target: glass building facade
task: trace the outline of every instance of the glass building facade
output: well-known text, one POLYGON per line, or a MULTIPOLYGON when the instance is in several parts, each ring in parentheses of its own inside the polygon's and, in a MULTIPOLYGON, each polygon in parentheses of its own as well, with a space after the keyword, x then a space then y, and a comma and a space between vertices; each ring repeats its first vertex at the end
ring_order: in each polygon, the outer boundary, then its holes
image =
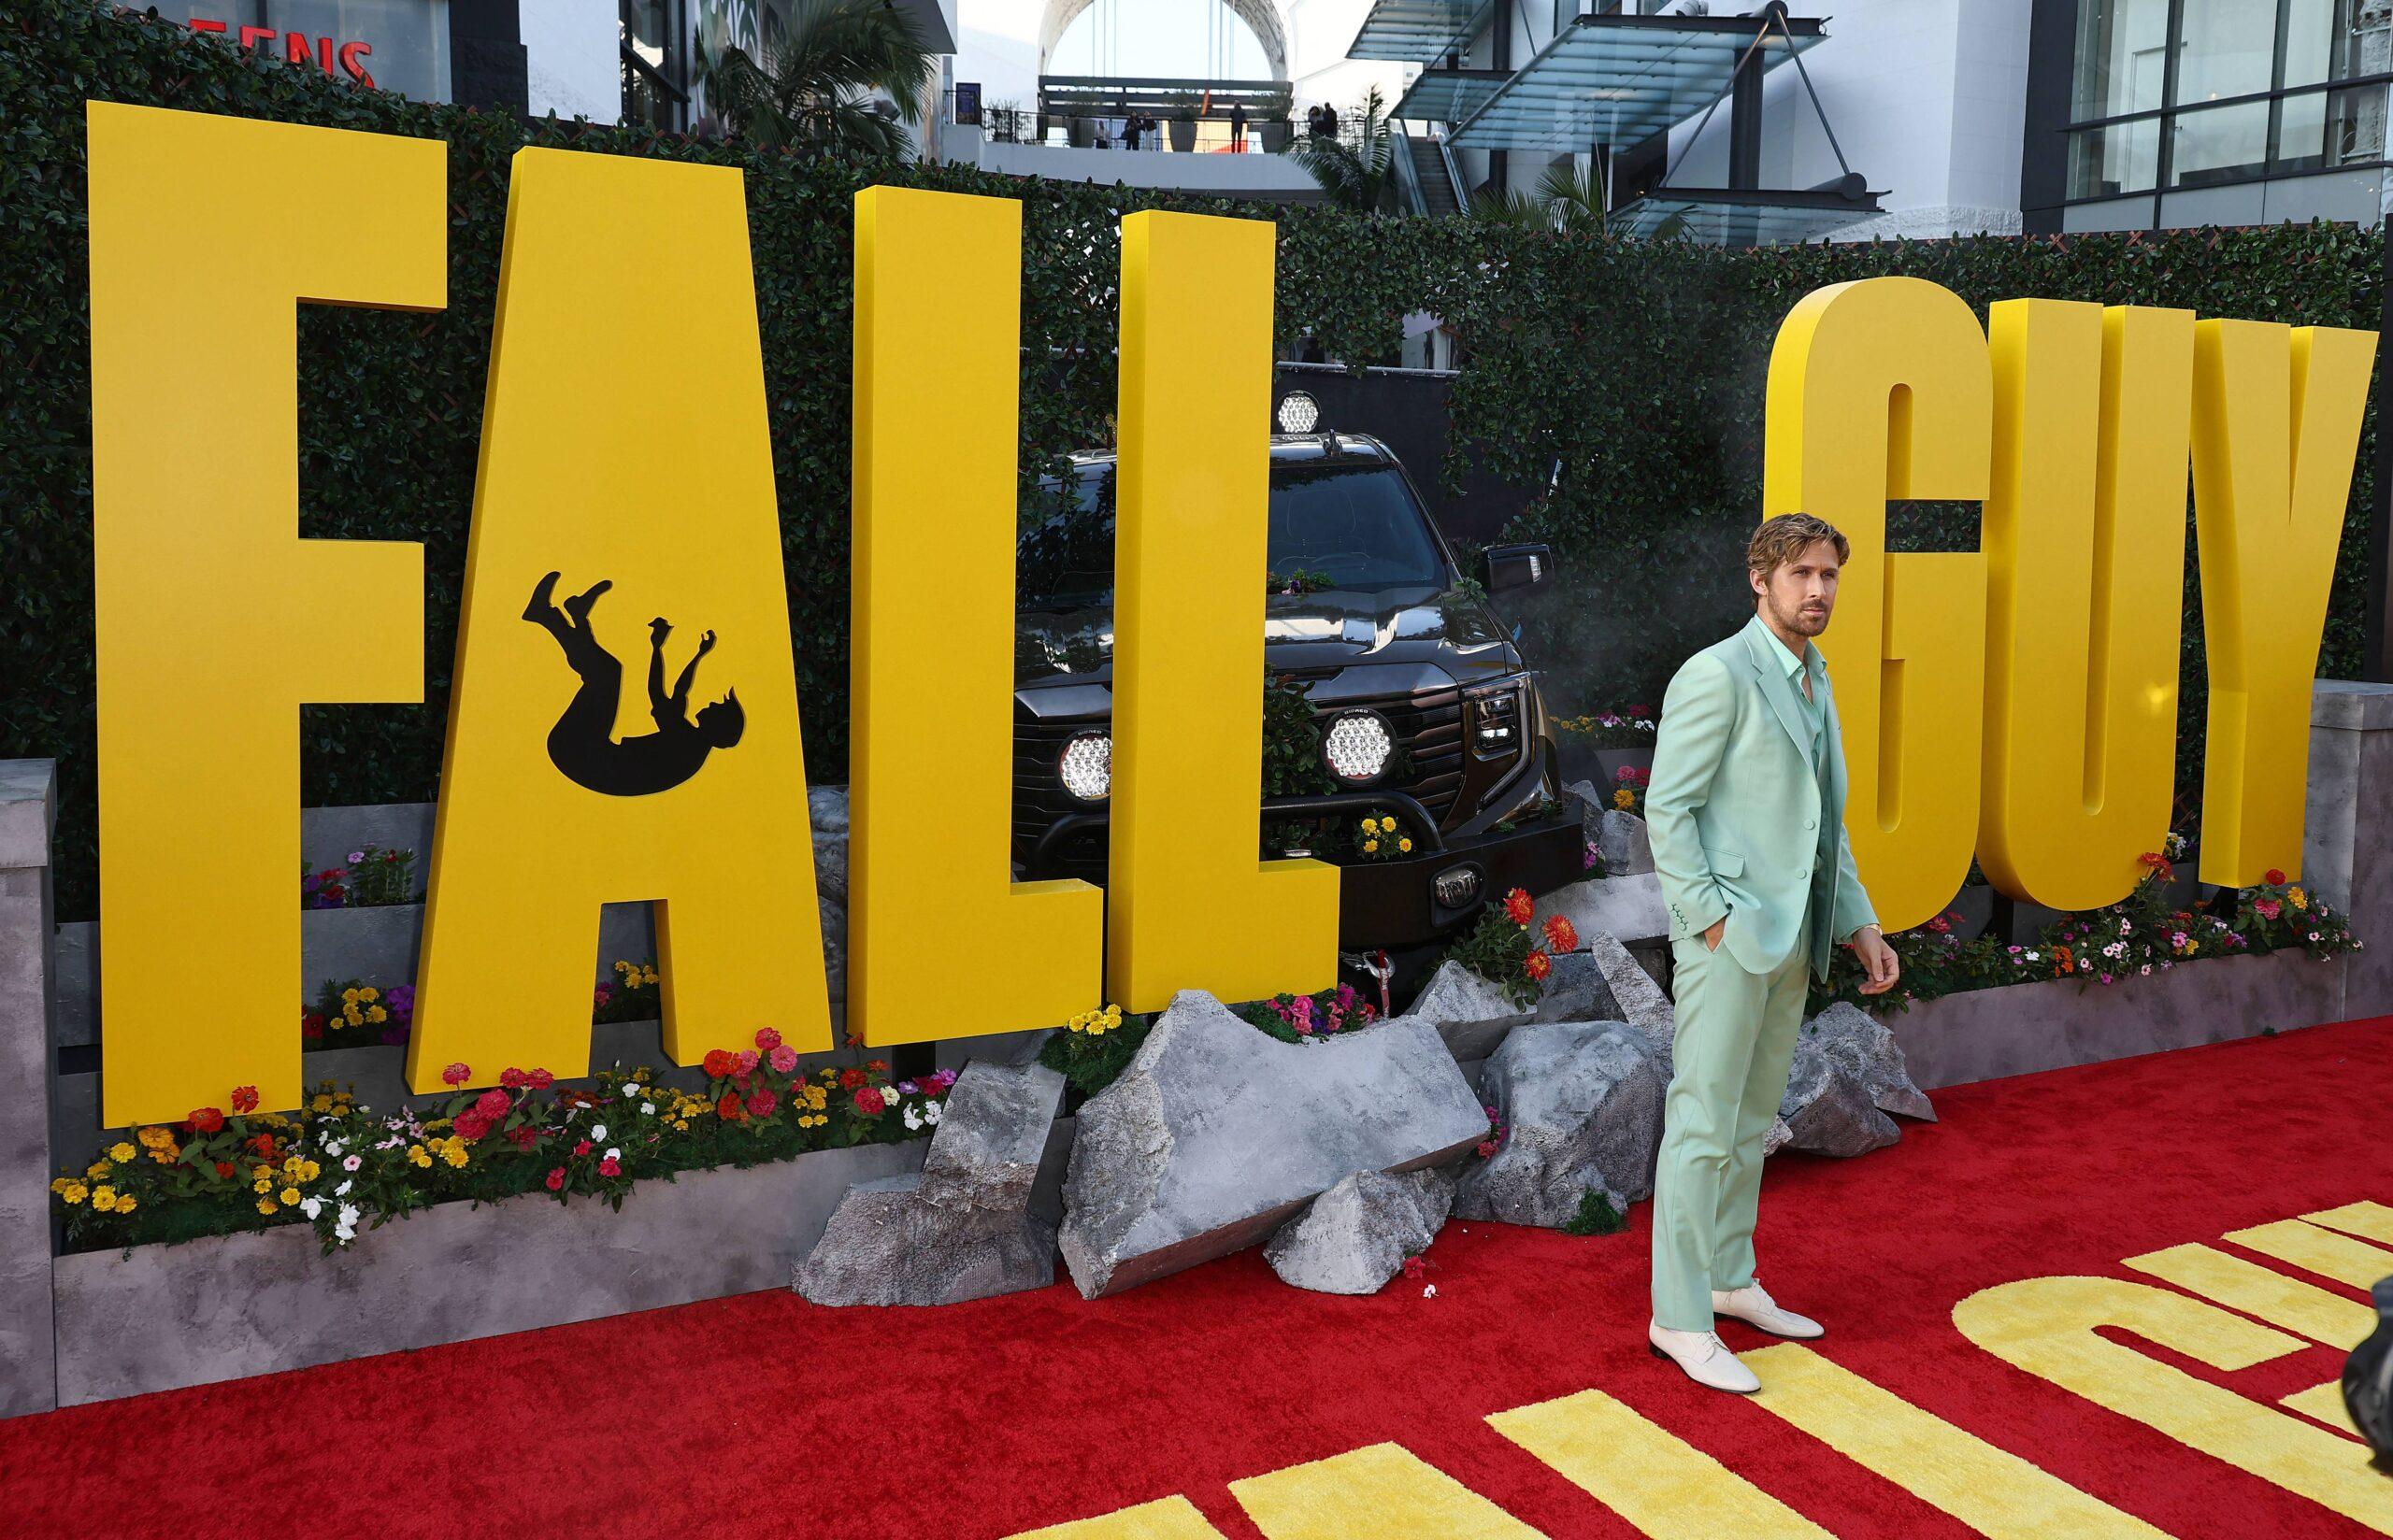
POLYGON ((2030 118, 2022 194, 2040 185, 2061 217, 2054 228, 2123 228, 2271 221, 2314 216, 2376 221, 2386 159, 2386 88, 2393 79, 2393 0, 2039 0, 2031 53, 2030 118))

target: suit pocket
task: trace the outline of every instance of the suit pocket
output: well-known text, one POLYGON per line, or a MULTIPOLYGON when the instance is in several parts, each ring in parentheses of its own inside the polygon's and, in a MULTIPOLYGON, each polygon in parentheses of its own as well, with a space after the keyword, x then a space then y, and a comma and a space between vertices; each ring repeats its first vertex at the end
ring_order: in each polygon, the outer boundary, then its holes
POLYGON ((1708 865, 1714 877, 1736 877, 1743 874, 1744 864, 1741 854, 1732 850, 1706 847, 1704 852, 1708 865))

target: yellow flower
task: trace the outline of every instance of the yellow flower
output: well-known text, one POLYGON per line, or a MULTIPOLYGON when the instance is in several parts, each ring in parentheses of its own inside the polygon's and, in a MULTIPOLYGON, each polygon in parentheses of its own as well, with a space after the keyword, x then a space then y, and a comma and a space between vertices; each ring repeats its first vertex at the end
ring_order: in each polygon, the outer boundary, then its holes
POLYGON ((1399 840, 1398 848, 1400 852, 1409 852, 1412 848, 1412 842, 1408 836, 1399 840))
POLYGON ((269 1176, 261 1176, 252 1183, 252 1191, 262 1195, 272 1191, 273 1182, 269 1176))
POLYGON ((70 1181, 61 1194, 64 1202, 70 1205, 76 1205, 83 1203, 88 1194, 88 1191, 83 1183, 70 1181))
POLYGON ((256 1206, 259 1213, 265 1216, 271 1216, 277 1212, 277 1206, 270 1197, 261 1197, 256 1206))
POLYGON ((294 1154, 286 1158, 282 1163, 281 1169, 284 1173, 296 1176, 301 1172, 304 1163, 302 1158, 294 1154))
POLYGON ((90 1178, 101 1178, 109 1176, 113 1168, 109 1162, 104 1158, 95 1161, 86 1169, 85 1176, 90 1178))
POLYGON ((432 1157, 422 1144, 410 1145, 407 1154, 410 1162, 419 1167, 429 1167, 432 1162, 432 1157))
POLYGON ((357 989, 352 988, 342 991, 341 999, 345 1005, 356 1004, 360 997, 360 992, 357 989))
POLYGON ((302 1167, 297 1175, 301 1181, 314 1181, 321 1174, 321 1165, 312 1160, 302 1162, 302 1167))
POLYGON ((2297 909, 2306 908, 2306 895, 2300 886, 2289 888, 2286 894, 2287 901, 2297 909))
POLYGON ((119 1142, 108 1150, 109 1160, 121 1163, 130 1162, 136 1159, 138 1151, 130 1142, 119 1142))
POLYGON ((129 1213, 135 1210, 137 1205, 136 1200, 129 1194, 120 1196, 117 1212, 122 1213, 129 1213))
POLYGON ((326 1113, 332 1110, 332 1099, 327 1095, 320 1093, 311 1099, 310 1105, 312 1110, 318 1113, 326 1113))
POLYGON ((363 1001, 370 1003, 379 999, 379 991, 371 986, 358 991, 358 998, 363 1001))
POLYGON ((118 1196, 112 1188, 101 1185, 91 1193, 91 1205, 96 1212, 113 1212, 117 1205, 118 1196))
POLYGON ((296 1188, 286 1187, 278 1195, 281 1203, 286 1205, 296 1205, 300 1200, 300 1193, 296 1188))
POLYGON ((689 1124, 685 1119, 675 1119, 672 1126, 679 1132, 687 1132, 689 1124))
POLYGON ((54 1178, 50 1184, 50 1190, 55 1193, 64 1193, 69 1186, 74 1185, 72 1177, 63 1176, 58 1178, 54 1178))
POLYGON ((1373 837, 1364 840, 1363 848, 1366 853, 1375 853, 1379 848, 1379 841, 1373 837))
POLYGON ((387 1020, 387 1012, 385 1008, 377 1005, 368 1007, 365 1013, 367 1021, 373 1023, 381 1023, 387 1020))
POLYGON ((343 1020, 351 1026, 362 1025, 364 1020, 362 1011, 354 1004, 344 1007, 343 1020))
POLYGON ((173 1134, 163 1125, 151 1125, 141 1128, 136 1134, 141 1144, 153 1149, 171 1146, 174 1142, 173 1134))
POLYGON ((1615 791, 1612 798, 1615 807, 1622 810, 1628 810, 1634 807, 1635 792, 1626 788, 1615 791))

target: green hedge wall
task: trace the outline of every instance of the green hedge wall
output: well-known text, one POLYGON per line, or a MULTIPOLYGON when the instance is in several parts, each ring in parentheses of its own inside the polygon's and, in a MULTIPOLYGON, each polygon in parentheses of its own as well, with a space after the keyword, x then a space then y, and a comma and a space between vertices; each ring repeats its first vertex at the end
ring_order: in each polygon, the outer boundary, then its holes
MULTIPOLYGON (((303 793, 310 805, 418 800, 436 794, 510 156, 525 143, 740 165, 744 169, 810 777, 845 778, 850 199, 856 188, 883 180, 1025 200, 1024 478, 1034 478, 1061 452, 1111 439, 1119 216, 1140 207, 1256 215, 1253 207, 915 164, 847 165, 581 124, 535 123, 368 93, 146 17, 64 0, 28 0, 0 18, 0 342, 11 365, 0 378, 0 757, 56 756, 63 769, 58 890, 64 917, 95 912, 83 102, 96 98, 447 139, 451 187, 450 307, 431 317, 309 307, 300 324, 302 535, 422 541, 427 553, 426 703, 420 706, 310 706, 303 715, 303 793)), ((1976 306, 2019 294, 2185 306, 2205 313, 2374 327, 2379 245, 2374 233, 2323 226, 2144 238, 1997 239, 1749 251, 1540 235, 1458 221, 1385 221, 1305 207, 1269 211, 1279 221, 1278 326, 1287 344, 1309 332, 1344 360, 1393 363, 1406 312, 1443 315, 1465 341, 1447 478, 1473 461, 1525 485, 1558 484, 1520 511, 1513 529, 1563 549, 1567 578, 1516 609, 1565 708, 1655 699, 1677 660, 1741 620, 1737 557, 1757 504, 1763 375, 1776 321, 1804 291, 1838 279, 1901 271, 1944 282, 1976 306)), ((2322 666, 2346 675, 2357 665, 2370 449, 2364 444, 2322 666)), ((1898 540, 1910 549, 1970 545, 1973 510, 1925 507, 1897 518, 1898 540)), ((2187 715, 2199 727, 2199 618, 2188 576, 2187 715)), ((659 275, 661 329, 641 344, 670 349, 671 275, 659 275)), ((635 347, 626 378, 593 388, 638 390, 635 347)))

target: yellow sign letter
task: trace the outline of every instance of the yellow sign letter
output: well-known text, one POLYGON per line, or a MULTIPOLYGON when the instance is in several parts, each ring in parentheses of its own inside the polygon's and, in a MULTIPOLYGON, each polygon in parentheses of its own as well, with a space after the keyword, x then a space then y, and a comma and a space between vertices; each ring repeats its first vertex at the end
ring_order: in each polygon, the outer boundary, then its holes
POLYGON ((1935 916, 1964 883, 1977 833, 1985 656, 1985 559, 1980 552, 1886 554, 1887 499, 1983 500, 1987 492, 1991 384, 1985 337, 1968 306, 1945 288, 1913 278, 1880 278, 1827 286, 1804 296, 1781 325, 1768 377, 1764 513, 1806 512, 1832 522, 1851 542, 1833 625, 1819 644, 1830 665, 1850 771, 1846 820, 1856 863, 1884 929, 1903 929, 1935 916))
POLYGON ((1123 220, 1112 804, 1109 872, 1108 989, 1126 1010, 1160 1009, 1179 989, 1203 989, 1228 1002, 1326 989, 1336 980, 1340 873, 1321 861, 1260 861, 1262 725, 1274 226, 1265 221, 1142 211, 1123 220))
POLYGON ((267 1109, 298 1105, 302 1064, 291 1004, 302 992, 300 910, 292 877, 299 858, 299 706, 314 701, 419 702, 423 687, 422 548, 413 544, 303 540, 298 537, 297 305, 307 302, 427 310, 446 304, 446 147, 440 142, 93 102, 88 107, 90 280, 103 999, 112 1005, 103 1046, 104 1123, 177 1119, 253 1084, 267 1109), (211 982, 204 1020, 156 1006, 200 977, 211 982), (198 884, 164 878, 160 863, 205 877, 198 884))
POLYGON ((2331 578, 2346 506, 2376 339, 2370 332, 2229 320, 2204 320, 2196 326, 2193 477, 2210 695, 2199 876, 2207 882, 2238 887, 2259 883, 2271 866, 2298 878, 2302 852, 2311 700, 2331 578))
POLYGON ((2194 318, 2190 311, 2014 299, 1992 306, 1988 337, 1994 378, 1993 475, 1983 523, 1988 590, 1985 782, 1977 856, 1992 882, 2006 893, 2063 910, 2093 909, 2126 897, 2142 874, 2138 855, 2161 849, 2172 814, 2194 318))
POLYGON ((464 1061, 480 1085, 510 1064, 576 1077, 587 1071, 600 905, 656 899, 666 1054, 689 1064, 711 1048, 741 1048, 768 1025, 802 1052, 831 1045, 798 715, 741 178, 737 169, 527 149, 515 157, 426 921, 409 1085, 437 1091, 446 1063, 464 1061), (654 312, 662 282, 672 293, 669 345, 631 347, 633 320, 654 312))
POLYGON ((853 411, 854 520, 849 1018, 872 1046, 1053 1025, 1100 1004, 1104 891, 1082 880, 1010 881, 1016 504, 1020 378, 1020 202, 878 186, 856 193, 853 411), (967 1026, 921 984, 924 936, 937 936, 943 969, 971 981, 976 1006, 967 1026))

